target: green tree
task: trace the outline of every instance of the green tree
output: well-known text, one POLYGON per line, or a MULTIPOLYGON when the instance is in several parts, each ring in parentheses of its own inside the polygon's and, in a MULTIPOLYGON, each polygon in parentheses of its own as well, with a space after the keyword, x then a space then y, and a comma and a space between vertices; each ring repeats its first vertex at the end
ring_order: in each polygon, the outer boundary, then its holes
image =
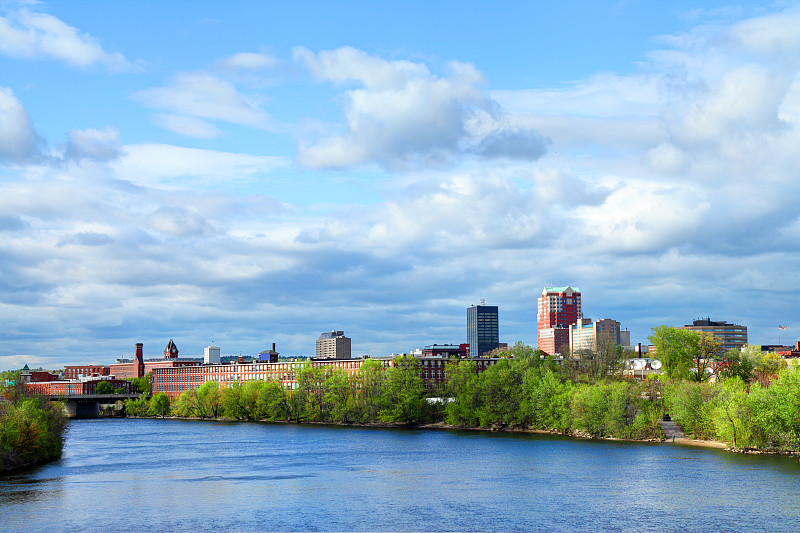
POLYGON ((786 369, 779 372, 778 377, 766 388, 757 383, 752 385, 747 400, 750 418, 752 420, 751 433, 752 444, 764 448, 786 450, 800 450, 800 374, 795 370, 786 369))
POLYGON ((222 400, 219 384, 213 380, 202 384, 197 390, 196 396, 198 415, 202 418, 217 418, 221 416, 223 411, 222 400))
POLYGON ((322 369, 316 368, 312 365, 310 360, 306 360, 304 364, 297 369, 295 374, 297 386, 292 392, 289 403, 290 411, 290 417, 298 422, 304 421, 319 421, 322 417, 322 383, 324 379, 322 369))
POLYGON ((184 417, 201 417, 201 412, 198 405, 197 392, 195 389, 188 389, 183 392, 175 401, 172 407, 173 411, 177 416, 184 417))
POLYGON ((152 372, 148 372, 148 373, 141 377, 133 378, 131 380, 131 392, 137 394, 142 394, 140 393, 149 394, 152 392, 152 372))
POLYGON ((446 405, 445 412, 447 424, 463 426, 477 426, 479 421, 477 413, 481 405, 480 391, 476 363, 468 360, 451 361, 447 374, 447 388, 448 394, 453 400, 446 405))
POLYGON ((358 374, 358 390, 356 396, 356 411, 359 420, 363 422, 375 422, 378 420, 380 411, 385 408, 383 401, 384 397, 383 392, 386 378, 386 374, 381 363, 373 359, 367 359, 361 364, 358 374))
POLYGON ((688 379, 692 373, 690 369, 694 368, 694 359, 699 353, 699 337, 695 332, 661 325, 653 328, 651 334, 648 338, 651 343, 656 349, 656 357, 661 361, 664 371, 669 379, 676 378, 688 379))
POLYGON ((734 450, 748 445, 749 441, 749 412, 747 404, 747 393, 745 385, 740 379, 728 379, 718 386, 712 409, 712 421, 715 427, 717 436, 729 443, 734 450))
POLYGON ((521 407, 525 412, 526 419, 530 421, 530 425, 535 428, 546 429, 568 430, 572 424, 572 416, 570 405, 574 390, 573 382, 561 380, 556 371, 546 366, 531 368, 525 374, 523 385, 523 403, 521 407))
POLYGON ((401 422, 407 424, 420 420, 422 413, 422 400, 424 393, 424 387, 420 372, 420 363, 417 358, 410 356, 401 356, 393 359, 393 366, 386 370, 387 375, 385 390, 386 399, 385 403, 386 407, 381 411, 380 418, 387 422, 401 422))
POLYGON ((221 390, 221 400, 224 417, 237 420, 241 420, 248 417, 248 411, 246 403, 245 386, 242 382, 236 381, 221 390))
POLYGON ((754 365, 750 358, 746 357, 738 348, 731 348, 724 353, 723 358, 724 366, 719 375, 724 379, 737 378, 746 383, 750 381, 753 377, 754 365))
POLYGON ((147 413, 151 416, 159 416, 163 418, 170 413, 171 406, 169 397, 164 392, 157 392, 152 397, 149 403, 147 413))
POLYGON ((327 419, 330 421, 344 423, 352 422, 354 418, 356 406, 354 385, 351 382, 349 373, 343 369, 337 369, 329 374, 323 385, 325 405, 327 409, 327 419))
POLYGON ((0 472, 57 458, 61 455, 67 423, 63 407, 59 402, 51 402, 39 396, 28 396, 21 387, 17 394, 10 394, 8 401, 0 402, 0 472))
POLYGON ((148 406, 148 402, 145 394, 141 394, 138 398, 125 400, 124 405, 126 416, 140 417, 147 416, 148 406))
POLYGON ((715 433, 711 419, 711 408, 714 395, 713 390, 709 384, 693 382, 673 381, 664 386, 663 391, 665 406, 673 420, 680 425, 684 432, 695 438, 702 439, 712 438, 715 433))
POLYGON ((98 383, 95 388, 95 394, 114 394, 114 387, 107 381, 103 380, 98 383))
POLYGON ((694 371, 688 375, 694 381, 701 382, 706 380, 710 377, 707 369, 710 368, 710 362, 719 358, 722 345, 722 341, 711 333, 702 331, 696 333, 697 337, 697 351, 694 357, 694 371))
POLYGON ((271 421, 286 420, 288 415, 287 393, 277 381, 271 380, 265 383, 263 387, 259 390, 257 411, 260 419, 266 419, 271 421))

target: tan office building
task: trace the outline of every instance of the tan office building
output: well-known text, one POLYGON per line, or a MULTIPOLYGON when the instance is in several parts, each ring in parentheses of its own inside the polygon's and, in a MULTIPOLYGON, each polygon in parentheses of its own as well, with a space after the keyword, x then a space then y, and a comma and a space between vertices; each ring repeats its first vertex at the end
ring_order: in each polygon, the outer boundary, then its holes
POLYGON ((316 342, 316 359, 351 359, 351 339, 345 336, 343 331, 334 331, 322 333, 316 342))

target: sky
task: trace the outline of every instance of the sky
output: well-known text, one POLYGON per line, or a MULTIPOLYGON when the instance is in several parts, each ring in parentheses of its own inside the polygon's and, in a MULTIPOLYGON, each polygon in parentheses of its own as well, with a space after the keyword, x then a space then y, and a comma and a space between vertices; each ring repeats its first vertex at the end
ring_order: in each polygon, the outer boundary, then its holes
POLYGON ((466 342, 466 308, 481 301, 498 306, 501 342, 536 344, 536 302, 545 285, 580 287, 584 317, 617 319, 642 344, 656 325, 679 326, 704 317, 747 325, 751 344, 788 343, 800 338, 800 211, 800 5, 794 2, 636 1, 516 2, 200 2, 0 1, 0 369, 108 362, 133 354, 135 342, 143 342, 145 357, 159 357, 172 338, 183 356, 197 356, 212 342, 226 354, 254 355, 275 343, 281 355, 312 355, 320 332, 342 329, 352 339, 353 355, 402 353, 431 344, 466 342))

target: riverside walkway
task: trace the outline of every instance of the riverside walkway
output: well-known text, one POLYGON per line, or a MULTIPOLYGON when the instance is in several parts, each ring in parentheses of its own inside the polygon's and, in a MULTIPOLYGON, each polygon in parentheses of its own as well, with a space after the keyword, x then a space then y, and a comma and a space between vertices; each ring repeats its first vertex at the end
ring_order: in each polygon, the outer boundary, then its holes
POLYGON ((684 444, 688 445, 723 449, 728 447, 724 442, 716 441, 699 440, 687 438, 684 432, 676 422, 669 420, 662 420, 659 423, 664 434, 667 442, 671 442, 677 444, 684 444))

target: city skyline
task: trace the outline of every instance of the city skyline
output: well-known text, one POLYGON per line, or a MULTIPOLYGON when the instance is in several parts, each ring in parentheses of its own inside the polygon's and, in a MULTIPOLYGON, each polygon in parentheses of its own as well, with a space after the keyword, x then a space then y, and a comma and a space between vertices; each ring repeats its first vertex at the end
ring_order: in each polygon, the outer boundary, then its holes
POLYGON ((427 344, 465 341, 464 309, 483 300, 500 307, 501 342, 536 344, 537 300, 544 286, 581 286, 583 313, 594 318, 612 318, 630 329, 632 342, 644 342, 654 325, 679 326, 703 317, 745 325, 754 344, 796 341, 800 223, 793 200, 800 196, 798 141, 800 134, 800 10, 796 3, 672 2, 577 2, 560 5, 451 2, 387 5, 367 2, 219 5, 212 3, 11 2, 0 7, 0 367, 59 366, 129 353, 135 342, 158 348, 174 337, 183 354, 200 354, 209 343, 254 355, 275 341, 283 353, 312 353, 316 334, 333 328, 353 334, 353 353, 386 354, 427 344))

